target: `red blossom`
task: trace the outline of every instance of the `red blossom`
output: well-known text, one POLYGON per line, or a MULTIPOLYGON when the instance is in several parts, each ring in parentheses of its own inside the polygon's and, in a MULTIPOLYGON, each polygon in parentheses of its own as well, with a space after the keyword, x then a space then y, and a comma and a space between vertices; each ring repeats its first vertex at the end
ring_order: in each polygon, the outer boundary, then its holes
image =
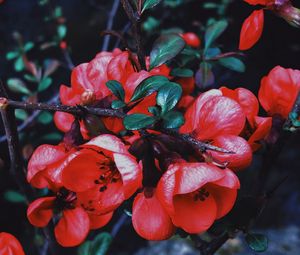
POLYGON ((141 186, 142 176, 142 172, 136 161, 128 152, 126 147, 117 137, 110 135, 100 135, 89 142, 81 146, 79 151, 68 163, 64 169, 62 175, 62 181, 65 187, 70 190, 76 192, 79 199, 85 208, 91 208, 101 214, 110 212, 117 208, 122 202, 130 197, 141 186))
POLYGON ((291 110, 296 99, 297 95, 300 90, 300 70, 287 69, 280 66, 276 66, 271 70, 267 76, 263 77, 259 91, 258 95, 260 103, 262 106, 270 116, 279 115, 283 118, 287 118, 289 113, 291 110))
POLYGON ((262 34, 264 23, 264 12, 261 8, 261 10, 257 10, 253 11, 249 17, 244 21, 240 34, 240 38, 239 47, 240 50, 246 50, 250 49, 253 45, 257 43, 257 42, 260 38, 262 34))
POLYGON ((228 169, 222 170, 215 166, 204 163, 175 163, 170 166, 159 182, 157 189, 157 194, 159 199, 171 218, 174 225, 183 229, 189 233, 200 233, 205 231, 210 228, 214 221, 226 215, 232 208, 236 199, 237 193, 237 189, 239 189, 239 180, 232 171, 228 169))
POLYGON ((0 235, 0 254, 3 255, 25 255, 24 251, 20 243, 14 236, 10 234, 5 232, 1 232, 0 235))

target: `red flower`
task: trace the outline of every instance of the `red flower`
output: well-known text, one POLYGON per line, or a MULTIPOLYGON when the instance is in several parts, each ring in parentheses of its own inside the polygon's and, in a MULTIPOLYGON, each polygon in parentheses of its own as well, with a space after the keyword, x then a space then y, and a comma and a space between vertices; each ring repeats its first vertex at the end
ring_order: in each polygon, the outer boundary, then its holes
POLYGON ((100 135, 84 145, 80 146, 80 149, 72 159, 68 163, 63 170, 62 175, 62 182, 66 188, 77 193, 77 197, 81 201, 83 208, 90 208, 101 214, 105 214, 114 210, 125 200, 132 196, 141 185, 142 177, 142 171, 134 158, 130 155, 125 146, 117 137, 110 135, 100 135))
POLYGON ((201 45, 201 41, 198 36, 194 33, 190 32, 186 33, 185 33, 181 35, 184 40, 185 40, 186 44, 192 47, 197 48, 201 45))
POLYGON ((82 207, 80 202, 77 198, 76 193, 67 190, 62 187, 56 194, 56 196, 46 197, 40 198, 32 202, 29 206, 27 212, 27 217, 31 224, 37 227, 45 227, 56 213, 60 218, 54 229, 56 239, 61 246, 70 247, 78 245, 84 241, 87 236, 90 229, 100 228, 108 223, 112 216, 112 212, 104 215, 97 214, 87 208, 82 207))
POLYGON ((188 109, 185 114, 186 123, 181 127, 180 132, 187 133, 191 133, 196 139, 207 141, 207 140, 220 145, 221 148, 232 150, 236 153, 224 155, 220 153, 212 153, 216 158, 227 160, 223 163, 229 163, 229 166, 236 170, 238 170, 246 167, 251 163, 252 157, 251 149, 247 142, 242 138, 238 136, 244 128, 246 118, 242 107, 234 100, 227 97, 222 96, 222 92, 219 90, 211 90, 200 95, 188 109))
POLYGON ((20 243, 14 236, 10 234, 5 232, 1 232, 0 235, 0 254, 3 255, 25 255, 24 251, 20 243))
POLYGON ((204 163, 175 163, 170 166, 159 182, 157 189, 157 195, 162 204, 170 216, 174 225, 183 229, 189 233, 198 233, 203 232, 210 228, 214 221, 226 215, 232 208, 235 202, 239 185, 239 180, 232 171, 228 169, 222 170, 215 166, 204 163))
POLYGON ((223 95, 232 99, 239 103, 243 110, 247 118, 248 125, 245 126, 243 133, 247 139, 253 151, 257 150, 261 146, 257 142, 265 138, 268 134, 271 128, 272 124, 272 118, 268 117, 265 118, 257 116, 259 111, 259 104, 257 99, 254 94, 250 91, 246 89, 242 88, 238 88, 234 90, 229 89, 225 87, 220 88, 223 95))
POLYGON ((257 42, 260 38, 262 34, 264 22, 264 14, 263 10, 256 10, 251 13, 251 14, 244 22, 241 29, 240 36, 239 49, 241 50, 245 50, 250 49, 253 45, 257 43, 257 42))
POLYGON ((172 222, 170 217, 166 211, 161 204, 157 197, 156 190, 148 188, 144 192, 140 193, 136 196, 133 204, 132 219, 133 226, 137 233, 142 237, 148 240, 164 240, 169 238, 175 233, 175 228, 172 222))
POLYGON ((277 66, 271 70, 268 75, 264 77, 261 81, 261 85, 259 91, 259 95, 258 95, 260 103, 262 106, 270 116, 279 115, 283 118, 287 118, 289 113, 291 110, 296 99, 297 95, 300 90, 300 70, 286 69, 280 66, 277 66))

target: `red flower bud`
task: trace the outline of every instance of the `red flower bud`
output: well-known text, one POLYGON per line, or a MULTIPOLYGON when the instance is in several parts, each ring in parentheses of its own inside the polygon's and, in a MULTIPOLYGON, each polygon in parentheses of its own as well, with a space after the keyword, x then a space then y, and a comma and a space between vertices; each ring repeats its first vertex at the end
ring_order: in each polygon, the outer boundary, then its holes
POLYGON ((199 37, 194 33, 190 32, 186 33, 185 33, 181 35, 184 40, 185 40, 186 44, 192 47, 197 48, 201 45, 201 41, 199 37))

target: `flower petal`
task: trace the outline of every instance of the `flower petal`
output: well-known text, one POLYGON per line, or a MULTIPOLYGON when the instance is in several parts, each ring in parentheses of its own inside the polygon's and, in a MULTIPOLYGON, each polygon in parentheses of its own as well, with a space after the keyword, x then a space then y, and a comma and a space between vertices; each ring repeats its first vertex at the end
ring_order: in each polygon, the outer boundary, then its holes
POLYGON ((90 229, 97 229, 102 227, 106 225, 111 219, 113 215, 113 212, 111 212, 106 214, 100 215, 95 214, 91 213, 88 213, 89 218, 90 222, 90 229))
POLYGON ((1 232, 0 235, 0 254, 3 255, 25 255, 24 251, 19 241, 14 236, 10 234, 5 232, 1 232))
POLYGON ((43 197, 45 198, 40 198, 32 202, 29 206, 27 210, 27 217, 30 223, 35 226, 40 227, 45 227, 53 216, 53 212, 55 197, 43 197))
POLYGON ((155 194, 151 197, 145 197, 144 193, 139 193, 135 198, 133 205, 132 218, 133 227, 140 236, 148 240, 163 240, 167 239, 171 237, 175 231, 175 228, 169 216, 165 210, 160 203, 155 194))
POLYGON ((201 113, 199 116, 199 126, 195 132, 196 137, 201 140, 212 139, 220 135, 236 135, 240 134, 244 127, 245 121, 245 115, 241 107, 238 103, 231 99, 226 97, 214 97, 203 105, 201 109, 201 113))
POLYGON ((54 230, 56 239, 59 244, 64 247, 69 247, 76 246, 83 242, 87 236, 90 228, 90 223, 89 218, 87 214, 82 207, 77 207, 74 209, 64 210, 62 218, 59 221, 54 230))
POLYGON ((269 133, 271 129, 272 125, 272 117, 262 117, 256 116, 254 120, 255 120, 255 124, 256 128, 248 140, 248 142, 250 145, 253 151, 257 150, 260 146, 260 145, 256 143, 258 142, 266 137, 269 133))
POLYGON ((264 23, 264 12, 261 8, 261 10, 257 10, 253 11, 249 17, 244 21, 240 34, 240 38, 239 47, 240 50, 245 50, 250 49, 253 45, 257 43, 257 42, 260 38, 262 34, 264 23))
POLYGON ((179 227, 186 231, 186 232, 196 234, 201 233, 207 230, 214 222, 216 218, 217 210, 217 206, 213 196, 209 195, 204 201, 197 200, 196 202, 193 197, 194 196, 188 195, 178 195, 174 197, 174 202, 175 214, 171 216, 173 221, 174 225, 179 227))
POLYGON ((242 137, 231 135, 222 135, 224 136, 220 136, 216 137, 213 141, 213 145, 233 152, 235 153, 224 153, 213 151, 211 151, 212 156, 222 162, 227 162, 229 163, 228 167, 231 169, 235 170, 239 170, 243 169, 247 167, 251 164, 252 160, 252 151, 250 146, 247 141, 242 138, 242 137))

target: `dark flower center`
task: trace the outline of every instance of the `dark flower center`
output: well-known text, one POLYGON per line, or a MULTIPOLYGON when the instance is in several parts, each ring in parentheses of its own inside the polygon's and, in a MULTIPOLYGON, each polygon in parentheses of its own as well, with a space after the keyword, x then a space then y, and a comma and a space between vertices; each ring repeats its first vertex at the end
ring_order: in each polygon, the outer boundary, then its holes
POLYGON ((206 198, 208 198, 210 194, 205 188, 202 188, 198 190, 193 194, 194 201, 205 201, 206 198))
POLYGON ((68 190, 64 188, 61 188, 56 194, 55 206, 55 210, 59 211, 63 211, 65 209, 73 209, 76 207, 75 205, 77 198, 76 193, 68 190))

